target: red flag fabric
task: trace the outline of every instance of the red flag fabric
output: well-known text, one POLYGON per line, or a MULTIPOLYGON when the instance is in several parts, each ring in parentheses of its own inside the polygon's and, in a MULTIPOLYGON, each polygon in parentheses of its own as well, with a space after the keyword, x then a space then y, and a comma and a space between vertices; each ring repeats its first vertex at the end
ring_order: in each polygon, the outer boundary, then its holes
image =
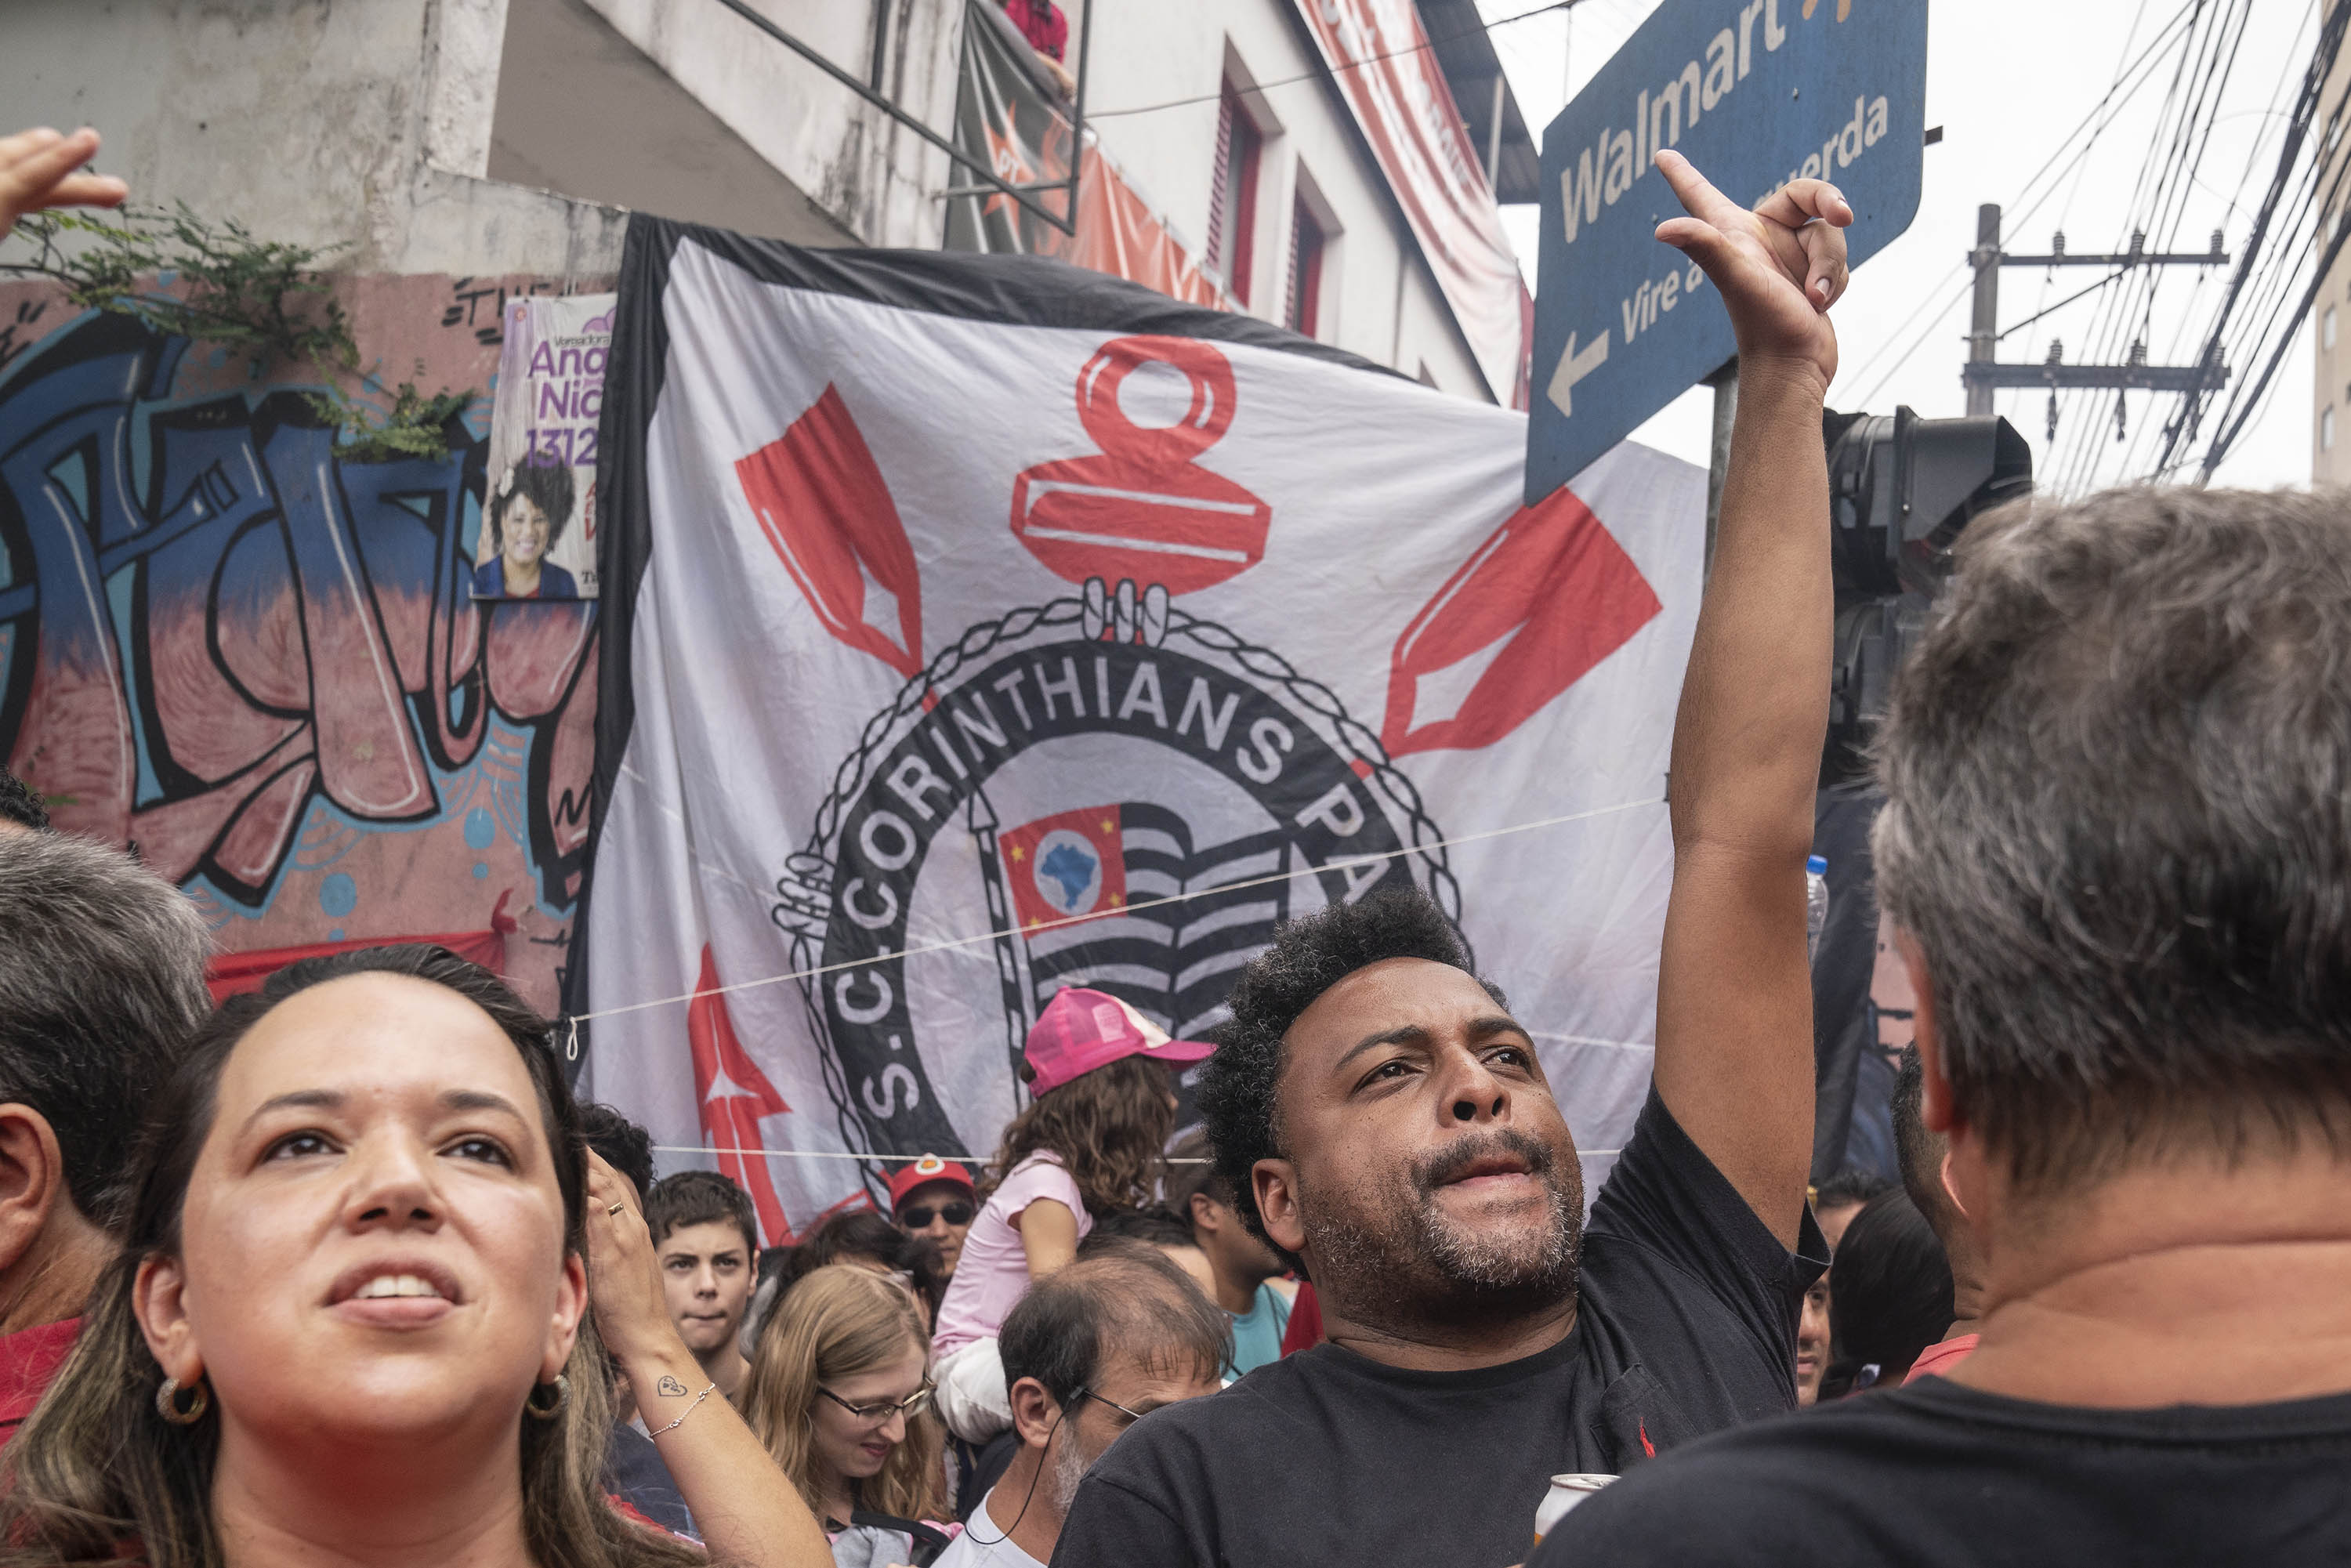
POLYGON ((712 950, 705 944, 695 997, 688 1006, 688 1032, 704 1134, 717 1150, 717 1168, 750 1194, 766 1245, 789 1239, 792 1234, 774 1184, 759 1124, 763 1117, 786 1113, 791 1108, 744 1051, 730 1019, 712 950))

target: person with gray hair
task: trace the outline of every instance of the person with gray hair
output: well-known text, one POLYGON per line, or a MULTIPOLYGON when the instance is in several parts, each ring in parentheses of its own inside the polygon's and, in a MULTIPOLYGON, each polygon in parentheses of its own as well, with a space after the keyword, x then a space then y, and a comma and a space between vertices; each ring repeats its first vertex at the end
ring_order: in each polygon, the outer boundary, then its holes
POLYGON ((998 1335, 1018 1447, 1008 1466, 934 1568, 1041 1568, 1051 1558, 1070 1506, 1092 1464, 1139 1419, 1165 1406, 1217 1393, 1231 1351, 1227 1316, 1160 1248, 1134 1239, 1096 1237, 1067 1265, 1034 1283, 1008 1313, 998 1335))
POLYGON ((1531 1559, 1532 1568, 1586 1563, 2254 1563, 2294 1565, 2351 1560, 2341 1469, 2351 1435, 2351 513, 2340 493, 2259 493, 2133 488, 1980 518, 1959 545, 1959 573, 1896 686, 1878 758, 1886 803, 1874 831, 1879 892, 1916 988, 1921 1122, 1948 1143, 1948 1184, 1980 1247, 1980 1343, 1948 1375, 1712 1438, 1635 1472, 1571 1513, 1531 1559))
POLYGON ((212 1006, 204 979, 210 936, 192 902, 122 853, 88 841, 46 831, 0 832, 0 1443, 26 1418, 72 1343, 81 1306, 110 1258, 128 1207, 133 1149, 150 1092, 212 1006))

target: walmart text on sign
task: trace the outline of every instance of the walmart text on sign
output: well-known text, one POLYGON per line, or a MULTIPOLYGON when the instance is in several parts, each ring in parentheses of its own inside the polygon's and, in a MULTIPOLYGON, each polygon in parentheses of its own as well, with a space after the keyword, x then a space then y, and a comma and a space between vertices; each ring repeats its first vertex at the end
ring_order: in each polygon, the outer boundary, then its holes
POLYGON ((1856 212, 1847 235, 1850 259, 1857 265, 1902 232, 1916 214, 1921 182, 1927 0, 1667 0, 1547 130, 1543 144, 1543 217, 1531 366, 1533 392, 1525 491, 1530 505, 1562 484, 1735 352, 1730 327, 1697 268, 1653 237, 1656 224, 1682 209, 1651 160, 1659 148, 1677 148, 1731 199, 1752 204, 1795 178, 1834 181, 1856 212))

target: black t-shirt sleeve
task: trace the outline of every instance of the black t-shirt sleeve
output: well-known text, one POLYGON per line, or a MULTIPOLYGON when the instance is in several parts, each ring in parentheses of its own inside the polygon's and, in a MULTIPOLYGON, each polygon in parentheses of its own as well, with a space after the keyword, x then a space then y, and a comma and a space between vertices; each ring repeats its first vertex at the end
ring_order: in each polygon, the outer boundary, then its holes
POLYGON ((1096 1473, 1083 1480, 1059 1534, 1051 1559, 1052 1568, 1095 1568, 1113 1563, 1126 1568, 1212 1568, 1191 1550, 1184 1529, 1169 1512, 1119 1481, 1096 1473))
MULTIPOLYGON (((1808 1208, 1802 1218, 1798 1253, 1790 1252, 1678 1124, 1653 1087, 1621 1156, 1594 1205, 1587 1228, 1586 1275, 1595 1291, 1612 1297, 1634 1333, 1644 1321, 1658 1322, 1663 1297, 1678 1297, 1695 1287, 1721 1305, 1739 1327, 1735 1343, 1700 1345, 1713 1379, 1740 1391, 1740 1419, 1763 1414, 1747 1390, 1786 1387, 1786 1397, 1771 1402, 1778 1408, 1792 1407, 1793 1341, 1803 1293, 1826 1267, 1827 1249, 1808 1208)), ((1679 1375, 1668 1346, 1642 1356, 1651 1373, 1670 1382, 1679 1375)))

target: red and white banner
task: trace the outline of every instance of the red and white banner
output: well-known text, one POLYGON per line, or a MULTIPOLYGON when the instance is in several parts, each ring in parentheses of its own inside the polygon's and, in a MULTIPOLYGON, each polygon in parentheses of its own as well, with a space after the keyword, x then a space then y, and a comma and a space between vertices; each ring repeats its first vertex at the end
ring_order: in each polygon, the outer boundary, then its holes
POLYGON ((1408 222, 1497 402, 1510 402, 1519 389, 1527 349, 1524 284, 1512 249, 1501 225, 1496 197, 1412 0, 1296 0, 1300 10, 1408 222))
POLYGON ((607 660, 598 835, 574 1009, 590 1015, 583 1088, 747 1183, 771 1237, 796 1230, 881 1173, 848 1155, 987 1155, 1021 1095, 1017 1052, 1042 1002, 1071 983, 1113 991, 1179 1036, 1213 1024, 1238 970, 1285 918, 1390 885, 1425 888, 1450 914, 1537 1038, 1580 1142, 1613 1151, 1645 1093, 1670 849, 1663 796, 1672 718, 1699 591, 1704 473, 1627 444, 1534 509, 1519 505, 1523 417, 1421 387, 1245 318, 1194 308, 1042 260, 808 251, 632 217, 605 428, 607 660))

